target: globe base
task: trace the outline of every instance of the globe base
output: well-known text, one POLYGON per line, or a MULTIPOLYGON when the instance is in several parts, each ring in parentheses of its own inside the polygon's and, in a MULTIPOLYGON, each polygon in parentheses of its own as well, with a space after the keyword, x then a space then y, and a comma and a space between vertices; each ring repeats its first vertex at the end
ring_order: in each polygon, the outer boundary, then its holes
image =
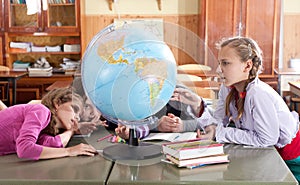
POLYGON ((140 145, 139 146, 135 146, 120 144, 109 146, 103 149, 103 156, 110 159, 114 161, 117 160, 140 160, 149 159, 161 156, 162 155, 161 150, 162 152, 161 146, 153 144, 147 143, 140 143, 140 145))

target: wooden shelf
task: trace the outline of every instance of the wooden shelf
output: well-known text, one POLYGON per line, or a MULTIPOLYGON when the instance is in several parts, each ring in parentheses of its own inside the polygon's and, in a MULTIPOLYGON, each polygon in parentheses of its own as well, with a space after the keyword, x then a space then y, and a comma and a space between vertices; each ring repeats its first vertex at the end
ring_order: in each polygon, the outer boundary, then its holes
POLYGON ((8 51, 7 54, 17 55, 22 54, 20 55, 24 54, 22 55, 26 54, 24 55, 29 54, 41 54, 50 55, 48 54, 55 55, 79 55, 82 53, 80 52, 12 52, 8 51))

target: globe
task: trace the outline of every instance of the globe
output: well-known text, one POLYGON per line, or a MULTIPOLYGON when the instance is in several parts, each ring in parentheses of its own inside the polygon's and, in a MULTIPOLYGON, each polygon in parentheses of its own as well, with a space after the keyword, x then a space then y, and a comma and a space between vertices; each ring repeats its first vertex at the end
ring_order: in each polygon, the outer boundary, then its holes
POLYGON ((95 106, 102 114, 105 118, 114 122, 122 122, 125 124, 144 124, 153 121, 152 116, 165 106, 171 97, 174 91, 176 83, 176 62, 173 54, 167 44, 159 39, 153 34, 143 29, 139 23, 125 23, 117 25, 112 24, 107 27, 96 34, 89 44, 82 60, 81 72, 82 78, 82 83, 86 94, 95 106))

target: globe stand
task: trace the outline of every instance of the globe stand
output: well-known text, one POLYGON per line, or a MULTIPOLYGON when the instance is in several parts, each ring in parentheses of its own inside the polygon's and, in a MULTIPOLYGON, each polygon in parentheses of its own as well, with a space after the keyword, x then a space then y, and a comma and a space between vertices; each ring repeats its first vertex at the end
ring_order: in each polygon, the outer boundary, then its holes
POLYGON ((139 143, 138 140, 136 131, 134 128, 130 128, 129 133, 129 140, 128 145, 120 144, 113 145, 108 147, 104 148, 103 152, 103 156, 108 158, 114 161, 117 160, 140 160, 149 159, 161 156, 162 155, 161 150, 161 146, 148 143, 139 143))

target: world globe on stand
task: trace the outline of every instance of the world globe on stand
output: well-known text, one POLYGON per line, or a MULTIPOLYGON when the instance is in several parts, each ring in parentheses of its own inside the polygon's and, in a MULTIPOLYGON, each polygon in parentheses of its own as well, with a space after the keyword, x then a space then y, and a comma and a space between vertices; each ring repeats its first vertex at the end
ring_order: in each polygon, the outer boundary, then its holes
POLYGON ((160 40, 153 34, 142 29, 139 23, 134 23, 126 24, 126 22, 121 25, 116 25, 112 24, 107 27, 94 36, 87 48, 82 61, 81 72, 83 86, 86 94, 92 102, 105 118, 113 122, 131 125, 148 124, 154 121, 152 116, 165 106, 171 97, 176 85, 176 62, 172 52, 166 43, 160 40))

